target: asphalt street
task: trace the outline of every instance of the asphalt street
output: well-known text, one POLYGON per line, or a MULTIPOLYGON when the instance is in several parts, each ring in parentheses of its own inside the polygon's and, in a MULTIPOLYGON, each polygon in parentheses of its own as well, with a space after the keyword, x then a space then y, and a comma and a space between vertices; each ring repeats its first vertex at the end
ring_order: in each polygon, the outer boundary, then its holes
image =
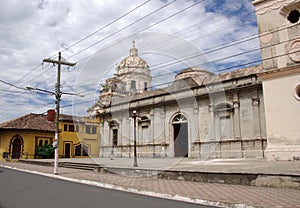
POLYGON ((25 207, 36 208, 40 207, 47 208, 59 207, 70 208, 94 207, 109 208, 114 208, 118 207, 127 208, 162 208, 189 208, 210 207, 176 201, 140 195, 131 193, 108 189, 92 186, 71 182, 61 180, 19 171, 4 168, 0 168, 0 183, 1 187, 0 192, 0 208, 21 208, 25 207))

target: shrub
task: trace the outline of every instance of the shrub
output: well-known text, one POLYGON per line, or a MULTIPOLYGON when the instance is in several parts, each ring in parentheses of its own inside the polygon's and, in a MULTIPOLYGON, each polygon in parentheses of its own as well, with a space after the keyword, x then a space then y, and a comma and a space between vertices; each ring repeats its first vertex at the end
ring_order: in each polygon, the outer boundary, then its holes
POLYGON ((54 155, 54 148, 51 146, 53 145, 47 144, 43 146, 38 146, 36 150, 36 154, 42 158, 45 159, 49 159, 53 157, 54 155))

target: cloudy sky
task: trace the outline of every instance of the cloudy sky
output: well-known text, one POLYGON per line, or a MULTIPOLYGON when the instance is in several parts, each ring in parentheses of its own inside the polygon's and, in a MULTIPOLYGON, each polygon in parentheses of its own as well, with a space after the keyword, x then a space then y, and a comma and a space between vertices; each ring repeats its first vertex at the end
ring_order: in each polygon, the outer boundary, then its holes
POLYGON ((123 58, 127 56, 134 39, 140 55, 148 62, 152 71, 153 81, 153 88, 164 86, 174 79, 174 75, 183 68, 192 65, 198 65, 208 70, 219 73, 251 65, 259 64, 260 59, 255 12, 251 0, 147 0, 84 0, 33 0, 29 1, 15 0, 0 1, 0 65, 1 69, 0 80, 0 123, 30 113, 42 113, 55 106, 54 95, 27 91, 26 87, 33 87, 53 92, 55 91, 57 67, 47 63, 42 64, 42 60, 46 58, 57 59, 58 52, 62 52, 63 60, 76 63, 75 67, 62 67, 61 80, 63 92, 86 95, 82 98, 75 96, 63 95, 61 104, 63 113, 71 114, 75 112, 84 116, 86 109, 93 104, 99 94, 99 85, 108 77, 113 75, 115 66, 123 58))

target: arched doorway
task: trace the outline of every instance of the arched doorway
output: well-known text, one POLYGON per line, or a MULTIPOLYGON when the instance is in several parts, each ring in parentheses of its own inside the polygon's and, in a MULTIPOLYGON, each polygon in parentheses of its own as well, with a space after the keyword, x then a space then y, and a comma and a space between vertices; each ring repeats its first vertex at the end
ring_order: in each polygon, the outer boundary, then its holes
POLYGON ((22 139, 19 137, 15 137, 12 139, 11 146, 11 158, 14 159, 19 159, 21 155, 22 149, 22 139))
POLYGON ((187 120, 185 116, 181 114, 177 114, 179 115, 175 116, 172 122, 173 127, 174 143, 174 156, 177 157, 188 157, 188 124, 187 120))

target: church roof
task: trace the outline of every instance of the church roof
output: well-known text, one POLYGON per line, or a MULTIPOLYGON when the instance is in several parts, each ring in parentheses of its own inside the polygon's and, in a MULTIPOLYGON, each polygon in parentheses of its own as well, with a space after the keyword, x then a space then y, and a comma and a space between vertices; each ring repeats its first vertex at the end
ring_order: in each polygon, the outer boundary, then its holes
POLYGON ((170 91, 178 89, 178 90, 183 89, 186 87, 192 87, 201 86, 209 84, 218 83, 221 81, 223 81, 240 78, 258 74, 262 73, 262 65, 256 65, 258 66, 253 66, 219 74, 214 74, 210 72, 203 70, 194 68, 194 67, 183 70, 182 72, 187 72, 185 73, 189 74, 189 72, 194 72, 198 70, 199 73, 204 75, 205 79, 203 79, 201 85, 197 79, 197 75, 196 77, 190 76, 184 76, 177 79, 168 87, 163 89, 157 89, 150 91, 149 91, 142 93, 136 94, 132 100, 146 99, 152 97, 160 96, 161 95, 170 93, 170 91), (180 87, 181 81, 180 83, 181 79, 185 83, 185 87, 180 87))

